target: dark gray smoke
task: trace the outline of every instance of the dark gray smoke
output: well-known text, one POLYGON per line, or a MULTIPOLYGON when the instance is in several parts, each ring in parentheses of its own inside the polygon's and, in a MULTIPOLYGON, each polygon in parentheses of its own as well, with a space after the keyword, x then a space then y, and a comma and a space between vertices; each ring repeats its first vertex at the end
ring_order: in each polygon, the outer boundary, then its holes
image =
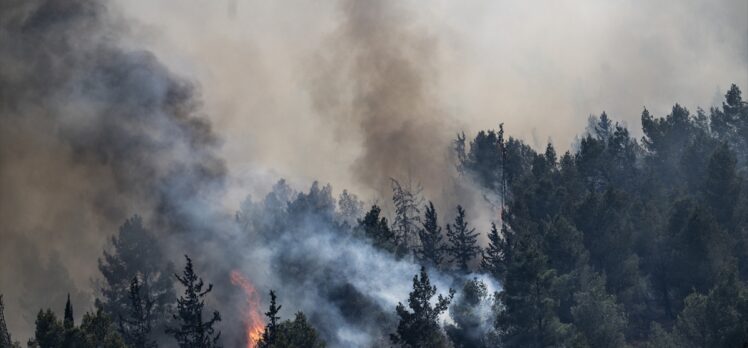
POLYGON ((411 179, 420 181, 428 192, 441 195, 443 190, 451 191, 453 168, 449 161, 449 137, 453 135, 443 123, 447 119, 435 91, 438 81, 438 41, 430 35, 428 30, 415 24, 409 8, 400 5, 398 1, 346 1, 339 2, 340 24, 320 54, 322 69, 315 72, 314 85, 310 90, 321 115, 330 119, 342 136, 361 136, 361 153, 351 167, 360 182, 386 196, 390 188, 390 176, 405 181, 411 179))
MULTIPOLYGON (((454 167, 449 158, 449 142, 460 127, 444 123, 457 117, 474 130, 495 127, 504 120, 510 134, 524 134, 553 118, 554 126, 539 131, 539 147, 548 136, 563 138, 576 131, 589 113, 612 107, 616 118, 638 120, 641 104, 670 107, 673 100, 700 100, 718 84, 746 80, 745 1, 729 0, 717 7, 706 1, 621 3, 582 2, 566 6, 480 1, 469 7, 446 2, 427 10, 411 2, 342 0, 332 5, 311 1, 282 2, 244 1, 214 2, 195 1, 175 9, 171 2, 120 0, 120 5, 165 34, 142 39, 140 29, 119 17, 109 2, 92 0, 7 0, 0 2, 0 290, 5 296, 10 329, 16 339, 30 336, 34 313, 42 306, 60 310, 69 290, 80 316, 94 295, 90 281, 107 238, 131 214, 141 214, 178 266, 183 252, 191 253, 200 274, 216 284, 215 299, 227 322, 234 318, 242 296, 228 282, 228 270, 240 269, 256 283, 263 296, 269 288, 277 289, 287 318, 298 308, 323 325, 319 331, 335 345, 372 343, 390 325, 393 305, 405 299, 416 266, 395 260, 355 238, 342 239, 336 229, 315 219, 284 229, 283 238, 255 243, 257 231, 237 230, 221 209, 228 166, 305 179, 318 178, 379 192, 380 203, 389 200, 389 177, 422 183, 426 198, 441 201, 440 216, 449 217, 455 203, 465 204, 469 213, 486 226, 492 212, 478 212, 454 182, 454 167), (202 110, 211 111, 232 150, 225 151, 202 110), (172 73, 172 67, 200 78, 207 90, 172 73), (307 89, 298 87, 300 76, 308 80, 313 106, 306 105, 307 89), (308 55, 316 55, 315 64, 306 64, 308 55), (128 49, 142 44, 154 50, 128 49), (327 136, 332 124, 338 138, 327 136)), ((276 200, 276 210, 242 208, 280 220, 296 195, 276 200)), ((222 326, 228 347, 234 343, 237 328, 222 326)), ((433 278, 442 291, 453 281, 437 274, 433 278)), ((256 185, 253 171, 236 186, 256 185)))
POLYGON ((125 218, 134 213, 144 214, 165 242, 168 234, 183 233, 196 237, 214 227, 205 225, 213 213, 208 203, 219 192, 225 174, 224 163, 214 154, 218 141, 200 111, 199 93, 195 85, 173 75, 150 52, 119 49, 120 34, 128 28, 109 11, 104 1, 11 0, 0 3, 0 180, 0 291, 5 294, 10 329, 16 337, 28 337, 36 312, 41 307, 62 308, 66 292, 70 291, 79 316, 91 305, 90 278, 96 271, 96 262, 108 237, 125 218))

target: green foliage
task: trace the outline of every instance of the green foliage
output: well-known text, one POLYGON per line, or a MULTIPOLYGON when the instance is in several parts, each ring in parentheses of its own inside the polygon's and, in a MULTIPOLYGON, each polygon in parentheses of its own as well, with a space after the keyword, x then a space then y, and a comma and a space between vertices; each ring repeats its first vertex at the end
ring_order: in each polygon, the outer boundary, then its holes
POLYGON ((476 233, 474 228, 469 228, 464 209, 458 205, 457 210, 458 214, 453 225, 447 225, 447 236, 449 243, 447 250, 448 254, 451 256, 450 260, 457 268, 461 272, 466 273, 469 271, 468 264, 474 257, 480 253, 480 249, 477 243, 477 239, 478 233, 476 233))
POLYGON ((377 248, 391 252, 394 252, 397 245, 397 239, 394 233, 390 229, 386 217, 380 217, 381 209, 377 205, 373 205, 369 211, 365 214, 364 218, 358 221, 358 231, 373 244, 377 248))
POLYGON ((119 318, 119 329, 128 345, 134 348, 153 348, 157 346, 156 342, 150 336, 154 319, 154 302, 143 289, 139 279, 135 276, 131 282, 129 291, 130 295, 130 310, 128 314, 119 318))
POLYGON ((439 315, 446 311, 454 295, 454 290, 450 290, 447 298, 439 294, 435 305, 431 305, 431 299, 437 292, 437 288, 431 284, 425 268, 421 267, 420 275, 416 275, 413 279, 413 291, 409 294, 408 305, 409 310, 401 303, 397 304, 396 311, 399 321, 396 332, 390 335, 392 343, 401 347, 414 348, 423 348, 432 347, 436 348, 449 346, 449 341, 442 331, 438 321, 439 315))
MULTIPOLYGON (((83 317, 80 328, 83 334, 83 339, 87 347, 96 348, 102 347, 107 348, 123 348, 128 347, 116 329, 112 319, 108 316, 99 308, 95 313, 86 313, 83 317)), ((138 347, 136 346, 128 346, 131 347, 138 347)))
POLYGON ((166 332, 170 334, 177 340, 180 348, 203 348, 220 347, 220 331, 216 332, 214 325, 222 319, 218 311, 214 311, 207 321, 203 321, 204 298, 211 292, 213 288, 212 284, 208 284, 207 288, 203 290, 205 283, 195 273, 191 259, 185 255, 186 263, 182 276, 175 275, 177 279, 185 289, 183 294, 177 301, 177 311, 173 316, 179 327, 169 327, 166 332))
POLYGON ((736 169, 737 161, 734 154, 726 143, 724 143, 718 147, 710 158, 707 171, 707 176, 703 188, 705 205, 710 209, 710 213, 722 227, 727 228, 732 227, 734 212, 740 196, 741 184, 736 169))
POLYGON ((496 182, 507 182, 501 230, 494 226, 488 234, 488 245, 482 252, 481 268, 502 283, 496 307, 496 335, 504 346, 621 346, 625 345, 664 346, 739 346, 738 332, 747 333, 741 314, 739 295, 720 280, 720 272, 735 265, 735 285, 748 281, 748 195, 743 188, 748 167, 748 107, 736 86, 730 87, 722 107, 711 109, 709 116, 701 109, 694 115, 678 104, 663 118, 654 117, 645 108, 641 119, 644 136, 638 143, 625 127, 613 121, 606 113, 590 119, 587 131, 572 150, 559 158, 550 143, 541 154, 515 139, 500 142, 496 133, 480 132, 465 150, 463 135, 456 142, 461 169, 487 189, 497 189, 496 182), (731 298, 736 305, 730 307, 719 298, 731 298))
POLYGON ((675 348, 679 347, 675 342, 671 334, 664 330, 659 323, 653 322, 650 329, 649 339, 644 346, 646 348, 675 348))
POLYGON ((580 342, 584 342, 587 347, 625 347, 624 331, 628 322, 621 306, 617 304, 614 297, 606 292, 604 280, 599 277, 593 276, 582 289, 575 294, 576 305, 571 308, 575 326, 582 336, 580 342))
POLYGON ((508 249, 511 242, 507 239, 510 235, 506 225, 502 223, 502 232, 500 235, 495 223, 492 223, 492 228, 488 235, 489 243, 488 245, 482 253, 481 265, 481 269, 491 275, 496 279, 502 280, 506 272, 506 261, 510 256, 510 250, 508 249))
POLYGON ((326 346, 325 342, 320 338, 316 331, 308 322, 305 315, 301 312, 296 313, 294 320, 287 320, 283 322, 279 322, 280 318, 278 314, 282 306, 276 304, 276 293, 271 290, 270 295, 271 299, 269 309, 265 314, 268 319, 268 322, 261 338, 257 343, 257 348, 293 348, 298 347, 321 348, 326 346))
MULTIPOLYGON (((172 277, 174 266, 165 258, 158 241, 151 231, 146 229, 141 218, 136 215, 126 221, 119 229, 118 234, 111 239, 112 251, 104 251, 103 258, 99 260, 99 269, 104 279, 100 287, 100 297, 96 299, 95 305, 116 321, 130 317, 133 311, 137 311, 131 298, 131 282, 136 277, 139 281, 139 290, 142 296, 152 302, 151 309, 151 326, 159 332, 163 332, 176 298, 172 277)), ((127 337, 127 332, 121 332, 127 337)))
POLYGON ((685 300, 685 307, 679 315, 675 325, 674 333, 681 347, 738 347, 748 342, 748 292, 744 285, 738 281, 734 267, 729 267, 721 273, 718 282, 706 295, 695 293, 690 294, 685 300))
POLYGON ((37 316, 34 338, 28 341, 28 347, 43 348, 123 348, 127 347, 109 316, 99 309, 94 313, 85 313, 79 327, 74 326, 72 319, 72 306, 68 300, 65 309, 64 319, 62 323, 50 309, 44 311, 40 310, 37 316))
POLYGON ((316 331, 308 322, 305 315, 301 312, 297 312, 293 321, 287 320, 279 324, 277 330, 275 339, 272 344, 264 346, 258 345, 259 347, 278 348, 294 348, 299 347, 318 348, 322 348, 326 347, 325 342, 320 338, 316 331))
POLYGON ((269 309, 265 314, 268 319, 268 322, 260 340, 256 343, 259 348, 267 348, 272 347, 276 344, 278 333, 278 322, 280 318, 277 313, 281 310, 281 306, 277 305, 276 300, 277 298, 275 292, 271 289, 270 294, 271 299, 269 309))
POLYGON ((425 212, 422 227, 418 232, 419 235, 420 245, 416 253, 418 258, 422 264, 433 267, 438 267, 442 264, 445 251, 445 247, 442 242, 442 230, 438 223, 437 213, 432 202, 425 206, 425 212))
POLYGON ((34 338, 29 341, 29 346, 44 348, 55 348, 62 347, 65 331, 62 324, 51 309, 47 309, 46 311, 40 310, 35 321, 35 329, 34 338))
POLYGON ((448 335, 455 347, 466 347, 479 348, 488 346, 488 330, 491 321, 484 317, 489 307, 489 299, 486 284, 476 278, 465 282, 462 290, 453 302, 449 309, 450 317, 454 320, 455 324, 446 326, 446 330, 448 335))
POLYGON ((409 182, 405 185, 401 185, 397 180, 391 179, 393 194, 394 215, 393 224, 393 231, 396 235, 398 247, 398 255, 403 256, 410 250, 417 248, 418 238, 418 232, 420 228, 420 211, 419 207, 423 201, 420 195, 422 190, 420 186, 417 186, 409 182))
POLYGON ((512 255, 507 264, 504 286, 504 290, 499 296, 502 306, 497 314, 496 324, 501 340, 506 347, 541 347, 562 345, 567 336, 568 326, 561 323, 557 313, 559 302, 555 294, 556 271, 548 267, 548 260, 542 249, 538 236, 527 233, 518 233, 512 247, 512 255))

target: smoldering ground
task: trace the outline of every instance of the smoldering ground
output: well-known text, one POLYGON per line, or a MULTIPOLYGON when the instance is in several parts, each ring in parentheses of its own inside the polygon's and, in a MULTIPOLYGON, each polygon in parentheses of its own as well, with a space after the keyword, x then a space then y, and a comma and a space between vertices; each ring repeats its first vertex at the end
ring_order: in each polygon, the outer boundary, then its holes
MULTIPOLYGON (((429 198, 448 197, 456 184, 448 153, 455 132, 494 127, 503 120, 511 133, 530 137, 534 129, 539 147, 548 138, 568 138, 590 114, 606 108, 616 119, 635 120, 643 103, 659 115, 676 100, 701 100, 704 106, 728 83, 748 84, 746 3, 728 0, 716 7, 707 1, 610 4, 575 3, 564 6, 545 2, 540 8, 505 2, 483 2, 470 7, 438 1, 427 7, 416 2, 264 2, 246 1, 184 2, 22 1, 9 0, 0 4, 0 205, 0 289, 5 295, 10 328, 17 338, 28 337, 37 307, 61 308, 67 290, 81 308, 87 307, 93 295, 90 282, 106 239, 128 215, 143 214, 176 263, 181 252, 193 252, 204 273, 230 287, 225 276, 235 266, 262 280, 262 274, 283 244, 248 252, 243 244, 224 247, 240 235, 230 217, 247 191, 266 191, 279 175, 306 184, 317 178, 386 201, 389 176, 421 180, 429 198)), ((321 275, 298 281, 315 289, 310 297, 326 303, 335 291, 363 292, 361 297, 379 311, 404 298, 414 267, 369 255, 359 265, 397 269, 397 290, 386 295, 362 283, 355 264, 327 290, 314 288, 321 275)), ((326 331, 325 335, 355 342, 371 334, 359 323, 347 339, 345 333, 326 331)), ((341 320, 340 304, 319 307, 334 323, 341 320)), ((374 252, 351 241, 350 249, 337 251, 351 257, 374 252)), ((311 259, 323 269, 335 264, 332 254, 311 259)), ((316 248, 328 239, 324 233, 300 244, 316 248)), ((264 287, 278 287, 283 297, 283 280, 269 277, 264 287)), ((288 307, 310 310, 311 303, 289 301, 288 307)), ((219 295, 219 301, 238 301, 234 292, 219 295)), ((448 211, 455 202, 443 199, 439 211, 448 211)), ((489 217, 479 214, 483 226, 489 217)), ((450 281, 439 281, 440 290, 450 281)))

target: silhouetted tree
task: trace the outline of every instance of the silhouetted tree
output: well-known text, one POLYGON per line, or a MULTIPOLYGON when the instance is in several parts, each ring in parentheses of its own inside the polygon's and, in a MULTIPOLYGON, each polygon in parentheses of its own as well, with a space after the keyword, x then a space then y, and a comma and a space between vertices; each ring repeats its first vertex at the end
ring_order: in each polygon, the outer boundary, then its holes
POLYGON ((83 316, 80 327, 80 330, 83 336, 83 340, 85 347, 96 348, 124 348, 128 347, 117 330, 111 318, 100 309, 93 313, 87 313, 83 316))
POLYGON ((355 194, 349 193, 346 189, 339 195, 338 204, 339 215, 342 222, 346 224, 350 227, 354 225, 361 214, 363 210, 363 202, 361 202, 355 194))
POLYGON ((381 210, 377 205, 373 205, 369 211, 365 214, 364 218, 358 221, 358 229, 363 236, 371 241, 371 242, 375 247, 392 252, 394 252, 396 245, 396 236, 390 229, 386 217, 380 217, 381 210))
POLYGON ((316 331, 308 322, 305 315, 301 312, 296 313, 294 320, 287 320, 279 323, 280 318, 278 314, 282 306, 277 305, 275 291, 270 291, 271 300, 269 310, 264 314, 268 317, 268 322, 261 338, 257 343, 257 347, 262 348, 293 348, 298 347, 321 348, 326 347, 325 343, 318 335, 316 331))
POLYGON ((468 223, 465 218, 465 210, 458 204, 457 209, 458 214, 453 225, 447 225, 447 236, 449 241, 449 245, 447 250, 451 257, 451 261, 455 264, 460 271, 464 273, 468 273, 468 264, 474 257, 480 253, 480 248, 477 244, 477 239, 478 233, 476 233, 474 228, 469 228, 468 223))
POLYGON ((420 274, 413 277, 413 291, 409 294, 408 305, 409 311, 402 303, 398 303, 396 310, 399 320, 396 333, 390 335, 391 342, 399 346, 411 348, 442 347, 448 347, 449 341, 442 331, 438 321, 439 315, 447 309, 454 295, 454 290, 450 289, 448 297, 439 295, 435 304, 431 305, 431 298, 437 293, 437 288, 431 284, 425 267, 421 267, 420 274))
POLYGON ((748 342, 748 296, 745 286, 738 281, 735 268, 731 265, 721 272, 717 284, 705 295, 694 292, 685 299, 685 307, 678 317, 674 331, 677 342, 683 347, 738 347, 748 342))
POLYGON ((35 321, 35 329, 34 338, 28 342, 29 347, 48 348, 57 348, 62 347, 65 333, 65 329, 54 313, 49 308, 46 311, 40 310, 35 321))
POLYGON ((395 211, 393 226, 393 231, 397 237, 398 245, 398 254, 403 255, 409 251, 417 249, 418 237, 418 233, 420 226, 420 212, 419 207, 422 203, 421 190, 420 186, 415 186, 410 182, 405 185, 401 185, 396 179, 391 179, 393 195, 393 203, 395 211))
POLYGON ((498 280, 502 280, 506 272, 506 261, 510 256, 510 244, 511 234, 508 230, 506 224, 502 223, 502 231, 500 235, 495 223, 492 223, 491 230, 488 235, 489 243, 482 253, 481 265, 481 269, 491 275, 498 280))
POLYGON ((464 347, 479 348, 488 346, 488 336, 491 320, 490 318, 484 317, 486 312, 486 308, 489 308, 488 299, 488 292, 485 283, 477 279, 474 279, 466 281, 461 291, 451 305, 449 309, 450 317, 454 320, 455 324, 446 326, 446 330, 455 347, 464 347))
POLYGON ((118 234, 111 239, 112 249, 104 252, 103 258, 99 260, 99 269, 104 279, 103 283, 100 288, 100 297, 96 299, 95 305, 115 320, 126 318, 133 312, 130 289, 133 278, 140 279, 139 291, 153 302, 151 319, 154 330, 163 333, 176 299, 173 281, 169 276, 174 273, 174 266, 163 255, 159 242, 153 234, 143 226, 142 219, 136 215, 126 221, 119 229, 118 234))
POLYGON ((605 291, 605 281, 599 277, 593 276, 574 297, 576 304, 571 309, 574 320, 574 325, 580 332, 579 342, 589 347, 625 347, 625 342, 624 332, 626 327, 626 317, 621 306, 617 304, 614 297, 605 291))
POLYGON ((518 234, 513 247, 511 257, 508 261, 505 280, 503 284, 504 290, 499 297, 502 304, 498 310, 496 324, 503 345, 507 347, 537 347, 558 346, 562 345, 568 334, 568 327, 560 322, 557 312, 558 308, 558 301, 555 296, 554 287, 556 271, 548 267, 548 260, 542 249, 542 245, 538 237, 527 232, 518 234))
POLYGON ((179 327, 169 327, 166 332, 171 334, 177 341, 181 348, 201 348, 220 347, 219 339, 221 335, 220 331, 216 332, 214 325, 222 319, 218 311, 214 311, 207 321, 203 320, 204 298, 214 289, 211 283, 204 289, 204 281, 195 274, 191 258, 185 255, 186 263, 182 276, 174 275, 181 285, 185 288, 184 293, 177 301, 177 311, 173 316, 179 327))
POLYGON ((434 267, 439 267, 443 261, 444 247, 442 240, 442 230, 438 223, 437 213, 432 202, 429 202, 429 204, 425 206, 425 212, 422 227, 419 231, 420 246, 417 252, 418 259, 424 264, 434 267))
POLYGON ((130 312, 125 316, 119 318, 119 329, 128 345, 135 348, 153 348, 157 346, 156 342, 150 336, 152 328, 154 302, 143 290, 140 282, 138 278, 134 277, 131 282, 129 291, 130 293, 130 312))
POLYGON ((265 314, 268 319, 268 322, 260 340, 256 345, 260 348, 265 348, 274 347, 278 333, 278 322, 280 318, 278 314, 282 306, 276 304, 276 300, 277 298, 275 293, 272 289, 270 292, 270 303, 269 310, 265 314))

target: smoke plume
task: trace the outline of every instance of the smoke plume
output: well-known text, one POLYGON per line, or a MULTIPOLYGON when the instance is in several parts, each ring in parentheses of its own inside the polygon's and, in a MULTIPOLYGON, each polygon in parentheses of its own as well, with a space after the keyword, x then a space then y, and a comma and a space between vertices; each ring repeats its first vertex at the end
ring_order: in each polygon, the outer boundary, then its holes
POLYGON ((59 309, 67 291, 73 293, 73 302, 84 308, 91 304, 90 281, 107 238, 127 216, 137 213, 147 216, 164 239, 170 233, 198 234, 207 230, 204 217, 212 213, 209 202, 221 186, 225 173, 224 163, 215 153, 217 139, 201 113, 199 94, 195 85, 176 77, 149 52, 118 48, 119 34, 127 27, 105 4, 90 0, 62 1, 7 1, 0 5, 0 134, 0 220, 4 221, 0 233, 0 268, 2 292, 6 294, 10 330, 18 336, 27 338, 39 307, 59 309))
MULTIPOLYGON (((286 220, 290 203, 306 199, 315 191, 266 195, 277 178, 287 177, 298 189, 318 180, 360 193, 366 202, 389 200, 389 177, 422 183, 427 199, 436 200, 441 217, 450 217, 454 204, 461 203, 483 233, 493 212, 480 205, 480 193, 456 176, 449 149, 455 133, 495 127, 503 121, 507 132, 540 147, 549 139, 570 139, 591 114, 606 110, 613 118, 636 125, 643 104, 654 114, 663 115, 674 102, 690 101, 707 107, 731 83, 748 86, 748 4, 741 0, 709 1, 539 2, 476 1, 469 6, 461 2, 379 1, 188 1, 7 0, 0 3, 0 292, 4 294, 10 330, 18 340, 32 335, 34 315, 42 306, 60 310, 69 291, 79 315, 91 306, 99 256, 119 224, 135 213, 142 215, 173 261, 190 252, 200 273, 216 284, 215 304, 227 318, 240 318, 241 292, 230 284, 229 273, 236 268, 256 284, 260 294, 276 288, 286 311, 305 310, 333 346, 371 343, 391 326, 394 303, 405 300, 416 265, 389 256, 354 238, 344 239, 326 217, 340 213, 328 205, 322 212, 296 214, 298 226, 277 225, 279 239, 264 238, 260 229, 237 226, 231 217, 237 209, 256 224, 286 220), (248 194, 267 199, 239 204, 248 194), (366 307, 366 316, 351 310, 366 307)), ((242 339, 240 328, 222 328, 228 346, 242 339)), ((433 279, 442 292, 457 281, 436 272, 433 279)))

